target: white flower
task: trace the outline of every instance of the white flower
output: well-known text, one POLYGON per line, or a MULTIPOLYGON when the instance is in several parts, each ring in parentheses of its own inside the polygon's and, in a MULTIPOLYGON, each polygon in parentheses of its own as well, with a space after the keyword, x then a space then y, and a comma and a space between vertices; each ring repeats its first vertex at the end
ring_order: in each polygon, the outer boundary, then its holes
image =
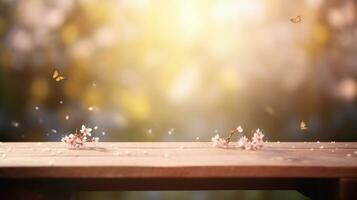
POLYGON ((257 139, 258 140, 263 140, 264 136, 264 135, 260 129, 257 129, 254 133, 253 138, 257 139))
POLYGON ((239 126, 235 129, 240 133, 244 132, 243 131, 243 128, 240 126, 239 126))
POLYGON ((246 142, 244 145, 244 149, 246 150, 250 150, 252 147, 251 143, 250 142, 246 142))
POLYGON ((238 147, 244 147, 247 142, 248 142, 248 138, 245 136, 241 137, 238 141, 238 147))
POLYGON ((211 138, 212 143, 213 142, 217 142, 219 138, 219 134, 216 134, 215 136, 211 138))
POLYGON ((228 144, 226 140, 219 137, 219 134, 216 134, 215 136, 211 138, 212 142, 213 142, 213 146, 216 147, 223 148, 227 148, 228 146, 228 144))
POLYGON ((68 140, 68 136, 64 136, 66 137, 62 137, 61 141, 66 143, 68 140))
POLYGON ((264 145, 264 140, 263 142, 264 135, 260 129, 257 129, 253 134, 252 138, 249 141, 244 135, 238 142, 238 147, 240 147, 246 150, 257 150, 261 149, 264 145))
POLYGON ((251 146, 251 150, 256 150, 260 149, 260 146, 258 141, 254 140, 253 140, 250 142, 251 146))
POLYGON ((90 128, 86 128, 85 125, 82 125, 80 132, 84 134, 85 135, 91 136, 91 133, 92 129, 90 128))

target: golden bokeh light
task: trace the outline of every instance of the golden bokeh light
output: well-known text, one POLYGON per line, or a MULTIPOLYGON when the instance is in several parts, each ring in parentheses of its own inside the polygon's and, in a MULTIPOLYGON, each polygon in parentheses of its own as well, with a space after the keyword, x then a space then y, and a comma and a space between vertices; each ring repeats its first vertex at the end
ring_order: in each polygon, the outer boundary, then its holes
MULTIPOLYGON (((39 113, 44 125, 68 128, 82 122, 97 125, 113 133, 105 136, 115 139, 125 138, 146 140, 139 136, 145 130, 152 129, 158 134, 148 139, 162 139, 161 134, 173 126, 182 139, 201 132, 200 139, 210 138, 211 130, 219 129, 226 130, 238 123, 253 128, 260 127, 272 133, 269 137, 302 139, 301 133, 293 136, 285 134, 289 132, 298 133, 299 120, 303 118, 312 127, 323 127, 312 122, 315 118, 319 118, 325 96, 336 101, 353 102, 355 98, 355 78, 351 76, 345 77, 354 66, 348 53, 336 50, 341 47, 347 51, 354 42, 353 33, 343 30, 354 25, 355 7, 354 3, 327 4, 318 0, 309 0, 287 3, 282 0, 226 0, 195 0, 191 1, 173 0, 108 0, 104 2, 99 0, 57 1, 49 3, 44 0, 5 2, 2 6, 15 12, 6 12, 0 16, 0 34, 5 40, 0 49, 1 65, 0 80, 4 82, 21 82, 29 87, 30 92, 21 94, 25 104, 41 104, 39 113), (51 77, 54 70, 58 70, 58 78, 51 77), (55 121, 57 115, 62 121, 55 121)), ((5 99, 18 95, 9 87, 3 94, 5 99)), ((16 107, 7 100, 8 107, 16 107)), ((19 86, 13 83, 16 91, 19 86)))

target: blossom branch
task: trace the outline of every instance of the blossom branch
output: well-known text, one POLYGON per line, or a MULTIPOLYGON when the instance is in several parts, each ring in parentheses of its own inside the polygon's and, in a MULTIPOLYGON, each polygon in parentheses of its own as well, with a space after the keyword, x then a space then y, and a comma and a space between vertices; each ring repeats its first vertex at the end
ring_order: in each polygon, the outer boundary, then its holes
POLYGON ((77 128, 75 132, 75 133, 67 135, 64 136, 61 140, 61 141, 70 146, 74 148, 78 149, 85 145, 86 142, 98 142, 100 138, 96 137, 91 137, 91 133, 92 129, 90 128, 86 128, 83 124, 80 131, 79 132, 77 128))
POLYGON ((235 133, 241 133, 243 132, 243 128, 240 126, 239 125, 236 129, 232 129, 229 134, 229 136, 225 139, 219 137, 219 134, 216 135, 211 139, 213 143, 213 146, 223 148, 227 148, 229 143, 231 139, 235 133))
MULTIPOLYGON (((256 129, 256 130, 252 132, 254 133, 250 141, 246 136, 242 136, 238 141, 238 147, 240 147, 246 150, 257 150, 262 148, 264 144, 264 143, 263 139, 264 135, 260 129, 256 129)), ((228 136, 226 139, 220 138, 218 134, 216 135, 212 138, 213 146, 215 147, 224 148, 228 148, 229 143, 234 134, 242 133, 244 129, 240 126, 237 127, 237 128, 230 131, 228 136)))
POLYGON ((225 139, 227 142, 228 144, 235 133, 238 133, 238 130, 236 129, 232 129, 229 134, 229 136, 225 139))

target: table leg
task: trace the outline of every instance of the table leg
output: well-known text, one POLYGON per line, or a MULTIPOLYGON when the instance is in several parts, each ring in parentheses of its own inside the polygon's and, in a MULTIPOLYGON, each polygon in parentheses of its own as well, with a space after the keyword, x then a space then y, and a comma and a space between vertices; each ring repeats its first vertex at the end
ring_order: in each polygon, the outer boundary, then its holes
POLYGON ((340 178, 340 199, 345 200, 356 200, 357 198, 357 179, 342 178, 341 180, 340 178))
POLYGON ((340 193, 339 180, 337 179, 318 179, 314 180, 311 180, 307 182, 305 182, 299 185, 298 190, 299 192, 308 197, 314 200, 339 200, 340 198, 340 193))

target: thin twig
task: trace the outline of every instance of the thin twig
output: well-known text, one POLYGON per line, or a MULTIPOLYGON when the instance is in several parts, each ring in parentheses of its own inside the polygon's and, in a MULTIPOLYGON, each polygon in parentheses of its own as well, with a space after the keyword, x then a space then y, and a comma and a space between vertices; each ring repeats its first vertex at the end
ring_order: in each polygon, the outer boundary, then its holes
POLYGON ((237 129, 232 129, 229 134, 229 136, 225 139, 227 143, 228 144, 235 133, 239 132, 238 131, 237 129))
POLYGON ((74 135, 76 136, 80 136, 80 132, 79 134, 77 127, 74 135))

